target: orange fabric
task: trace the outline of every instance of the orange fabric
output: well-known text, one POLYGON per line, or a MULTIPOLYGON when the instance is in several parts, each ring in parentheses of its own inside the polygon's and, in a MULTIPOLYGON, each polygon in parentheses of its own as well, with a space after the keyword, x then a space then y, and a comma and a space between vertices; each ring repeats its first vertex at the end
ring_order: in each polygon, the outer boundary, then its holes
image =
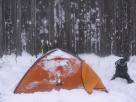
POLYGON ((84 86, 85 90, 89 93, 92 93, 92 90, 95 89, 99 89, 105 91, 107 91, 106 90, 102 82, 96 73, 84 62, 83 62, 74 56, 71 58, 61 58, 61 56, 58 57, 53 59, 47 59, 47 58, 52 52, 46 54, 42 57, 36 61, 33 65, 27 72, 17 86, 14 92, 17 93, 29 93, 43 91, 50 91, 53 89, 59 90, 60 89, 71 89, 80 88, 84 86), (58 64, 57 62, 58 66, 53 67, 53 69, 49 67, 56 63, 57 60, 58 64), (60 63, 63 61, 64 61, 64 63, 60 63))
POLYGON ((62 88, 63 89, 72 89, 77 88, 83 86, 82 83, 81 75, 81 71, 82 71, 80 67, 79 66, 81 65, 77 65, 73 63, 75 62, 71 62, 73 66, 72 70, 74 70, 73 73, 69 73, 69 70, 68 72, 63 69, 63 67, 57 67, 55 71, 56 73, 60 72, 63 76, 54 76, 54 72, 49 72, 51 71, 46 70, 46 68, 43 68, 42 64, 39 64, 42 62, 37 63, 37 64, 32 66, 32 67, 25 75, 18 85, 15 90, 15 93, 29 93, 43 91, 49 91, 53 89, 54 89, 58 90, 62 88), (59 83, 57 83, 52 81, 56 79, 57 80, 59 79, 63 81, 59 83))
POLYGON ((94 89, 103 90, 101 91, 106 91, 106 89, 100 79, 97 75, 86 63, 82 63, 82 65, 77 72, 72 75, 65 77, 60 78, 64 81, 64 84, 59 86, 55 85, 57 84, 52 84, 48 82, 50 79, 54 79, 54 76, 50 74, 49 76, 49 72, 46 71, 38 65, 37 64, 33 66, 33 68, 27 72, 23 79, 21 80, 15 91, 15 93, 29 93, 43 91, 49 91, 53 89, 59 90, 60 88, 67 89, 72 89, 77 88, 81 86, 84 86, 85 90, 89 93, 92 93, 93 88, 94 89), (32 85, 35 85, 34 88, 31 88, 32 85))
POLYGON ((92 93, 92 90, 95 89, 106 91, 106 89, 103 84, 102 82, 96 73, 91 69, 89 65, 83 62, 82 65, 82 78, 84 87, 88 93, 92 93))

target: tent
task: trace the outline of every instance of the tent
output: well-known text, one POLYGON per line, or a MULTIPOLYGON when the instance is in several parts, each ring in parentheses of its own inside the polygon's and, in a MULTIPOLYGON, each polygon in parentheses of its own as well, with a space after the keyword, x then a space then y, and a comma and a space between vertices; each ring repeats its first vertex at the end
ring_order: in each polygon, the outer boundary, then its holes
POLYGON ((106 89, 100 78, 98 76, 92 69, 89 65, 79 58, 66 52, 59 49, 55 49, 48 52, 45 55, 38 59, 26 73, 15 89, 14 93, 28 93, 46 91, 50 91, 53 89, 59 90, 60 89, 69 89, 67 90, 78 88, 84 88, 88 93, 92 93, 92 90, 95 89, 99 90, 106 91, 106 89))

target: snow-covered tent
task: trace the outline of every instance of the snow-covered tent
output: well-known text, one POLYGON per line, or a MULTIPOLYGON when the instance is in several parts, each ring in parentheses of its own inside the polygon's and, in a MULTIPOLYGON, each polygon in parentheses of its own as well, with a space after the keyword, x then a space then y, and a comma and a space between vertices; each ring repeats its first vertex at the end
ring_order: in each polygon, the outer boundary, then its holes
POLYGON ((59 90, 60 89, 68 89, 68 90, 76 88, 83 88, 89 93, 91 93, 93 89, 97 89, 99 90, 106 91, 106 89, 101 80, 96 73, 92 70, 90 66, 79 58, 70 54, 59 49, 55 49, 48 52, 42 57, 38 59, 26 73, 22 79, 17 86, 14 92, 17 93, 28 93, 44 91, 50 91, 53 89, 59 90))

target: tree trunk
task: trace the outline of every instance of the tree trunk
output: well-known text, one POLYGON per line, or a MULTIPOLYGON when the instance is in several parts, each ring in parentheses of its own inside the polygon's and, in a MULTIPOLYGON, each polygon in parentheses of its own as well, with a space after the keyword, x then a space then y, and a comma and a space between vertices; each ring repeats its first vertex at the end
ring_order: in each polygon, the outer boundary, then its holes
POLYGON ((3 34, 2 21, 2 0, 0 0, 0 58, 2 56, 3 52, 2 48, 2 44, 3 38, 2 40, 3 34))

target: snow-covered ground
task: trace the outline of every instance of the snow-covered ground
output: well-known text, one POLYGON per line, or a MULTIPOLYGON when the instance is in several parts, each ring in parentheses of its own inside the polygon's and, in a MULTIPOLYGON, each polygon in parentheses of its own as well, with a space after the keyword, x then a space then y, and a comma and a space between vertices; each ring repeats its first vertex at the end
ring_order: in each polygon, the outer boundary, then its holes
MULTIPOLYGON (((17 57, 14 55, 7 56, 3 56, 0 60, 0 102, 136 102, 136 83, 131 84, 127 84, 126 80, 125 80, 118 78, 112 81, 110 80, 115 70, 114 66, 115 67, 114 63, 119 57, 111 55, 111 56, 101 58, 93 54, 83 54, 79 56, 84 60, 90 65, 92 66, 92 67, 101 78, 107 89, 108 89, 109 93, 107 93, 99 91, 94 90, 92 94, 88 94, 84 89, 80 89, 66 90, 63 89, 59 91, 53 90, 50 92, 38 92, 31 94, 14 94, 13 92, 15 88, 19 81, 25 73, 36 60, 38 58, 33 57, 26 53, 23 53, 22 56, 17 57)), ((136 82, 136 57, 134 56, 133 55, 128 63, 128 72, 133 80, 136 82)))

